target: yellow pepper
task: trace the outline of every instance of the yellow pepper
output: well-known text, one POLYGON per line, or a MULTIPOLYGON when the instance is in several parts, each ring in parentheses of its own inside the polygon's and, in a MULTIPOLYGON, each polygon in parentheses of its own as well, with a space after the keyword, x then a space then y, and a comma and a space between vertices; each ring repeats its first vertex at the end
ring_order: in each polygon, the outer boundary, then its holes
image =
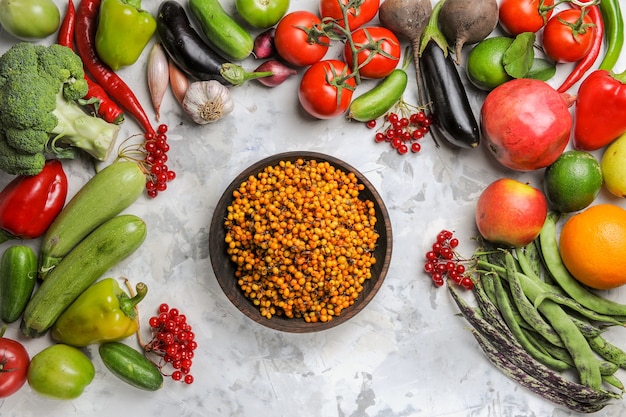
POLYGON ((138 320, 135 307, 145 296, 147 292, 147 286, 141 282, 136 285, 136 295, 130 298, 114 278, 106 278, 95 283, 82 293, 62 314, 57 320, 51 329, 52 337, 59 342, 78 347, 83 347, 91 344, 112 341, 118 341, 130 336, 138 330, 138 320))

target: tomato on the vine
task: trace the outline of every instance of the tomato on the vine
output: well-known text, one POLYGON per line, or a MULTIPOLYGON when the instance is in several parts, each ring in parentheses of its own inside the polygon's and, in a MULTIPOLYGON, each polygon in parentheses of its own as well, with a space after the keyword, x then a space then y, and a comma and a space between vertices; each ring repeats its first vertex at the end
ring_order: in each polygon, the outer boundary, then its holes
POLYGON ((26 350, 21 343, 11 339, 0 336, 0 398, 8 397, 16 392, 23 386, 27 379, 27 374, 30 362, 30 358, 26 350))
POLYGON ((276 50, 282 59, 295 66, 308 66, 321 60, 329 49, 330 44, 330 40, 323 31, 321 19, 315 14, 311 12, 303 10, 299 10, 287 14, 281 19, 276 27, 274 38, 274 42, 276 50))
POLYGON ((330 59, 318 62, 310 66, 304 73, 300 83, 298 94, 301 105, 309 114, 319 119, 328 119, 336 117, 346 112, 351 102, 356 83, 349 66, 343 61, 330 59))
POLYGON ((566 9, 555 14, 548 22, 544 28, 542 42, 545 53, 551 58, 557 62, 575 62, 581 59, 587 55, 592 47, 593 41, 596 35, 596 29, 591 18, 579 9, 566 9))
POLYGON ((499 7, 499 20, 500 24, 505 31, 514 36, 524 32, 536 32, 545 26, 553 11, 554 4, 554 0, 501 0, 499 7))
POLYGON ((348 6, 347 15, 349 29, 353 31, 373 19, 377 14, 380 4, 380 0, 320 0, 320 17, 334 19, 340 26, 345 27, 343 12, 339 2, 345 6, 348 6))
MULTIPOLYGON (((378 26, 371 26, 369 27, 362 27, 352 32, 352 38, 357 54, 357 61, 359 68, 359 73, 361 77, 378 79, 383 78, 390 74, 397 66, 400 60, 402 50, 400 42, 394 33, 386 28, 378 26)), ((351 44, 347 41, 344 48, 344 57, 347 63, 352 65, 354 55, 351 44)))

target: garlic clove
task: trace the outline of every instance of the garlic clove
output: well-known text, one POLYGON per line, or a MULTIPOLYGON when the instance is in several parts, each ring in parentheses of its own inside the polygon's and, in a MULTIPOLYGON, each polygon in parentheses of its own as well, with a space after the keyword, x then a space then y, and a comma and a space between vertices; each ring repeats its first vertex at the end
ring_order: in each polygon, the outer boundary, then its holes
POLYGON ((215 80, 207 81, 196 81, 190 84, 188 88, 182 103, 183 108, 193 121, 199 124, 205 124, 215 122, 233 111, 234 107, 234 102, 228 88, 215 80))

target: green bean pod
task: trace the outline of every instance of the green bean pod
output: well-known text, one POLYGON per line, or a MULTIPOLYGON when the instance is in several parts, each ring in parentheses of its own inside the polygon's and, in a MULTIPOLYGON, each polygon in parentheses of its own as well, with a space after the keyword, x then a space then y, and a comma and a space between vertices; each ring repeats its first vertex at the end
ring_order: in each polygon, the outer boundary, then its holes
POLYGON ((599 295, 590 291, 572 276, 563 263, 559 253, 556 235, 556 223, 559 215, 554 212, 549 212, 539 236, 540 246, 546 268, 550 274, 562 289, 572 298, 582 305, 589 309, 605 315, 626 316, 626 305, 615 302, 602 297, 599 295))
POLYGON ((606 340, 602 336, 598 336, 593 338, 589 338, 588 342, 592 349, 599 355, 605 359, 615 364, 621 368, 626 369, 626 352, 622 349, 606 340))
POLYGON ((361 122, 365 122, 376 119, 382 116, 392 108, 401 98, 408 84, 408 77, 405 71, 401 69, 395 69, 376 86, 353 100, 349 107, 348 118, 361 122))

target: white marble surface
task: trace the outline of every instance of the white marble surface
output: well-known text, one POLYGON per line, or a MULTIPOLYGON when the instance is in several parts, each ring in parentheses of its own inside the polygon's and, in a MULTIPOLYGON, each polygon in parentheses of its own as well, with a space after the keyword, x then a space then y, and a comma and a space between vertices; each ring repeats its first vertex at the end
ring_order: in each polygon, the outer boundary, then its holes
MULTIPOLYGON (((445 290, 435 288, 422 270, 424 254, 441 228, 453 229, 461 240, 460 252, 468 256, 474 250, 470 238, 476 234, 473 218, 476 199, 484 186, 499 177, 514 176, 541 187, 541 173, 515 173, 497 165, 482 146, 477 150, 456 149, 446 145, 436 148, 431 140, 425 140, 420 154, 400 156, 388 146, 373 142, 373 132, 341 117, 330 121, 313 120, 300 109, 296 93, 299 75, 270 90, 253 81, 231 91, 236 102, 235 112, 213 125, 197 126, 186 117, 169 92, 164 99, 162 122, 169 124, 170 165, 179 175, 155 201, 143 196, 127 211, 141 216, 148 224, 149 234, 144 246, 106 275, 146 281, 151 291, 141 306, 143 326, 161 301, 180 308, 194 328, 199 345, 192 369, 196 381, 189 386, 166 379, 164 388, 156 393, 140 391, 120 382, 105 369, 94 346, 86 350, 96 366, 96 377, 80 398, 68 402, 42 398, 25 385, 16 395, 0 401, 0 417, 69 416, 221 417, 292 416, 317 417, 497 417, 574 416, 571 412, 545 401, 502 376, 484 358, 445 290), (212 272, 208 249, 208 228, 215 205, 227 184, 246 166, 268 155, 293 150, 319 151, 343 159, 364 173, 381 193, 391 216, 394 236, 393 256, 386 281, 373 301, 349 323, 323 332, 308 334, 281 333, 258 325, 236 310, 222 292, 212 272)), ((147 94, 145 74, 147 49, 138 63, 119 72, 135 89, 151 117, 155 117, 147 94)), ((64 164, 71 181, 70 194, 74 194, 90 174, 83 161, 64 164)), ((14 323, 5 335, 20 339, 32 356, 52 342, 48 337, 32 340, 21 338, 14 323)), ((626 414, 626 402, 619 401, 597 414, 617 417, 626 414)), ((290 9, 317 9, 317 0, 293 0, 290 9)), ((626 331, 611 329, 608 336, 626 348, 626 331)), ((123 125, 122 138, 140 132, 130 117, 123 125)), ((2 32, 0 44, 4 50, 14 39, 2 32)), ((415 101, 415 82, 411 82, 405 99, 415 101)), ((144 0, 144 7, 156 12, 158 0, 144 0)), ((626 301, 626 290, 617 290, 609 296, 626 301)), ((626 208, 626 202, 604 195, 600 196, 626 208)), ((251 58, 241 64, 249 70, 257 66, 251 58)), ((482 96, 474 94, 472 100, 478 110, 482 96)), ((9 181, 8 176, 0 176, 0 186, 9 181)), ((620 70, 626 66, 626 57, 622 57, 620 70)), ((222 1, 232 11, 232 1, 222 1)), ((63 13, 66 4, 58 0, 63 13)), ((134 337, 127 342, 136 347, 134 337)))

